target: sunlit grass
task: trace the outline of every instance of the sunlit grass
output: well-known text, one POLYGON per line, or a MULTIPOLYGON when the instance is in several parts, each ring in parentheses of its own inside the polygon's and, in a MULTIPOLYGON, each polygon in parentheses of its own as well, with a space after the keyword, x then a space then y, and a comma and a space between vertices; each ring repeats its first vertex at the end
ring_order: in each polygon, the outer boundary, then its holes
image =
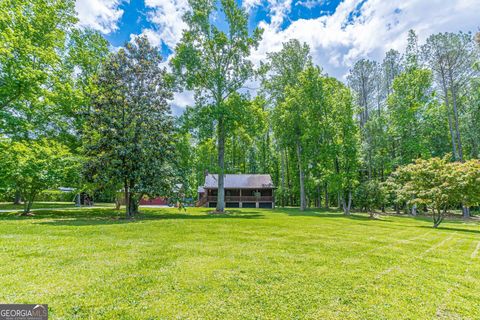
POLYGON ((19 217, 13 214, 0 214, 0 301, 4 303, 48 303, 52 319, 345 319, 480 319, 480 313, 480 227, 476 224, 466 224, 461 221, 446 222, 436 231, 427 218, 383 217, 375 221, 363 215, 345 217, 338 213, 313 210, 303 213, 295 209, 260 210, 256 209, 233 210, 227 215, 209 215, 206 209, 189 209, 185 212, 174 209, 142 209, 146 213, 134 221, 123 220, 123 211, 96 208, 64 211, 38 211, 34 217, 19 217))

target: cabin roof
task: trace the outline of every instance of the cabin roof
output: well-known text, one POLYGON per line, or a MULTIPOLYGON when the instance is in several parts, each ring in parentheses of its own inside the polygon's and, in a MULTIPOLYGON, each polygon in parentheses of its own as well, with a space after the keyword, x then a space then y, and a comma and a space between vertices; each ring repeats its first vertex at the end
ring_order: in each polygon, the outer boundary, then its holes
MULTIPOLYGON (((228 189, 268 189, 274 188, 274 185, 270 175, 268 174, 225 174, 224 185, 227 190, 228 189)), ((205 182, 204 189, 218 189, 218 174, 208 174, 205 178, 205 182)))

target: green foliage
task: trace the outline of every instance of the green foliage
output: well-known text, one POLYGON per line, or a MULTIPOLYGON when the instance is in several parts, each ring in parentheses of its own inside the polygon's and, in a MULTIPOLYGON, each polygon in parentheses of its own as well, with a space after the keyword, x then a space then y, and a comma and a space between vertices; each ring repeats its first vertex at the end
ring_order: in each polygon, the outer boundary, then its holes
POLYGON ((452 150, 455 160, 464 161, 464 147, 465 141, 462 126, 465 121, 462 111, 465 109, 463 96, 468 94, 469 87, 468 83, 475 75, 474 64, 478 55, 471 33, 447 33, 436 34, 429 36, 425 43, 422 47, 422 51, 429 68, 432 70, 436 86, 447 109, 452 150))
POLYGON ((160 195, 164 196, 171 193, 174 182, 173 120, 167 101, 173 97, 166 79, 166 70, 160 67, 162 58, 157 48, 152 47, 146 38, 140 36, 132 43, 128 43, 125 48, 110 56, 103 66, 102 70, 95 84, 96 90, 91 97, 93 104, 86 127, 84 138, 86 155, 88 159, 86 170, 88 180, 104 190, 124 188, 127 216, 132 216, 138 206, 138 201, 143 195, 156 196, 160 195))
POLYGON ((66 181, 68 176, 78 171, 78 161, 72 155, 65 146, 51 140, 42 139, 37 141, 28 141, 24 142, 16 141, 12 142, 7 140, 2 142, 0 152, 2 160, 2 165, 0 169, 0 175, 2 183, 6 189, 19 190, 25 201, 24 214, 29 213, 32 203, 41 191, 48 188, 54 188, 59 186, 66 181))
POLYGON ((53 122, 48 116, 54 115, 56 110, 51 100, 57 93, 57 86, 61 85, 64 69, 62 63, 62 53, 64 52, 67 35, 76 21, 73 0, 58 1, 52 0, 28 0, 24 1, 6 0, 0 2, 0 118, 0 132, 5 132, 12 136, 28 137, 33 130, 38 135, 50 128, 44 124, 53 122))
POLYGON ((429 92, 432 84, 431 72, 428 70, 412 68, 396 77, 393 83, 393 92, 388 98, 388 114, 389 136, 394 142, 396 159, 394 159, 394 165, 402 165, 410 163, 416 159, 428 155, 428 145, 423 130, 428 127, 428 123, 424 123, 424 114, 428 104, 433 99, 429 92))
POLYGON ((175 48, 175 54, 170 62, 178 83, 182 86, 195 92, 196 103, 198 108, 208 108, 208 113, 211 117, 208 125, 214 124, 218 149, 219 188, 217 206, 217 211, 224 212, 224 195, 225 147, 226 131, 231 116, 238 116, 242 110, 239 106, 245 105, 235 97, 246 81, 254 75, 253 65, 249 58, 251 50, 257 47, 262 35, 261 29, 255 29, 250 36, 248 28, 248 16, 244 9, 234 0, 221 0, 217 8, 217 1, 209 0, 193 0, 189 1, 192 10, 185 14, 184 20, 188 27, 184 32, 181 40, 175 48), (228 32, 224 32, 212 22, 213 16, 223 14, 228 32))
POLYGON ((375 209, 381 207, 385 204, 385 197, 384 190, 379 182, 374 180, 362 182, 356 189, 355 200, 354 205, 360 209, 369 212, 372 216, 375 209))
POLYGON ((299 74, 308 67, 313 65, 309 46, 305 43, 301 44, 299 40, 295 39, 290 39, 289 41, 283 44, 282 49, 278 52, 267 53, 268 62, 263 64, 261 68, 263 72, 262 82, 263 90, 269 94, 270 98, 273 102, 279 103, 285 99, 286 89, 289 86, 296 86, 299 74))
POLYGON ((400 167, 392 174, 387 183, 387 189, 394 192, 396 197, 396 201, 425 206, 431 209, 434 221, 434 227, 437 227, 443 221, 448 209, 458 207, 463 204, 468 207, 480 204, 479 192, 480 172, 480 162, 477 160, 472 160, 465 162, 449 162, 449 156, 442 158, 419 159, 415 163, 400 167))
POLYGON ((68 202, 73 203, 75 197, 77 193, 76 191, 70 191, 66 192, 58 190, 42 190, 36 197, 36 201, 53 202, 68 202))

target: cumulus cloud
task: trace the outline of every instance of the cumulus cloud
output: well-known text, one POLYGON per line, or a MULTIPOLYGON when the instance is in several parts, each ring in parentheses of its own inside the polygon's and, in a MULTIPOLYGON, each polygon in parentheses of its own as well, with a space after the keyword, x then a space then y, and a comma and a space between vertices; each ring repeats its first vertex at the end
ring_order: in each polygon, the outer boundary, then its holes
MULTIPOLYGON (((479 28, 478 11, 480 0, 388 0, 343 0, 332 14, 310 19, 297 18, 292 21, 291 13, 293 5, 304 6, 320 10, 322 4, 329 0, 302 0, 298 1, 286 0, 243 0, 242 5, 249 13, 261 5, 268 13, 269 17, 268 21, 259 21, 258 26, 264 29, 263 39, 258 48, 251 55, 252 61, 257 64, 266 58, 266 53, 280 50, 283 42, 296 38, 310 46, 314 62, 323 67, 327 73, 340 79, 344 78, 355 61, 361 58, 381 60, 385 52, 390 49, 405 50, 408 29, 415 29, 422 43, 430 34, 441 32, 475 31, 479 28)), ((181 18, 189 9, 187 0, 145 0, 145 6, 151 10, 146 14, 149 20, 156 27, 142 30, 142 34, 146 35, 154 45, 159 46, 162 42, 173 49, 182 36, 182 30, 186 27, 181 18)), ((179 113, 188 105, 193 104, 193 97, 191 92, 176 94, 173 104, 175 114, 179 113)), ((112 4, 122 0, 82 0, 112 4)), ((249 89, 250 93, 256 91, 249 89)))
POLYGON ((75 7, 79 20, 79 25, 95 29, 105 34, 110 33, 118 29, 118 22, 121 18, 124 12, 119 7, 124 0, 76 0, 75 7))
POLYGON ((282 30, 278 27, 278 23, 270 22, 260 22, 259 26, 264 29, 264 36, 258 50, 252 54, 252 59, 257 62, 265 58, 266 52, 276 51, 280 50, 282 43, 292 38, 296 38, 310 45, 314 61, 322 66, 329 74, 342 78, 354 61, 361 58, 381 59, 384 53, 391 48, 399 50, 403 50, 406 44, 406 37, 409 29, 415 29, 419 35, 420 42, 433 33, 449 31, 475 31, 478 27, 478 12, 475 8, 480 8, 480 0, 453 0, 449 1, 437 0, 424 1, 420 0, 369 0, 365 1, 357 0, 344 0, 336 9, 332 15, 307 20, 301 19, 294 21, 286 28, 282 30))
POLYGON ((194 105, 194 95, 192 91, 184 91, 182 92, 178 92, 174 94, 174 98, 171 104, 172 108, 172 113, 177 116, 182 114, 186 107, 194 105))
POLYGON ((158 46, 163 42, 170 48, 173 48, 180 39, 182 35, 182 31, 187 27, 183 21, 183 16, 190 8, 187 0, 145 0, 145 6, 151 10, 146 14, 149 21, 154 24, 155 28, 144 29, 141 33, 148 37, 152 42, 158 46))

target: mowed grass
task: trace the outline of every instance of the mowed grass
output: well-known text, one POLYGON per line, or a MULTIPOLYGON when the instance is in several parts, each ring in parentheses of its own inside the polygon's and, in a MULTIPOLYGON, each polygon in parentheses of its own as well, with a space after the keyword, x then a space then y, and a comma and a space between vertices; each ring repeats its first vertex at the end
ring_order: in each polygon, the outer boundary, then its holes
MULTIPOLYGON (((35 202, 31 205, 33 209, 44 208, 74 208, 75 206, 74 202, 35 202)), ((0 210, 16 210, 20 211, 24 209, 24 205, 22 204, 14 204, 10 202, 0 202, 0 210)), ((113 204, 103 203, 97 203, 99 204, 95 204, 95 206, 104 207, 111 207, 115 206, 113 204)))
POLYGON ((144 214, 133 222, 122 219, 124 213, 108 209, 91 208, 82 210, 42 211, 33 217, 19 217, 12 214, 0 213, 0 303, 48 303, 51 319, 480 319, 480 229, 478 224, 458 221, 444 223, 439 230, 432 229, 430 220, 404 217, 383 217, 374 221, 363 215, 344 217, 340 213, 311 210, 303 213, 295 209, 260 210, 256 209, 233 210, 229 215, 209 215, 206 209, 190 208, 185 212, 174 209, 143 209, 144 214))

